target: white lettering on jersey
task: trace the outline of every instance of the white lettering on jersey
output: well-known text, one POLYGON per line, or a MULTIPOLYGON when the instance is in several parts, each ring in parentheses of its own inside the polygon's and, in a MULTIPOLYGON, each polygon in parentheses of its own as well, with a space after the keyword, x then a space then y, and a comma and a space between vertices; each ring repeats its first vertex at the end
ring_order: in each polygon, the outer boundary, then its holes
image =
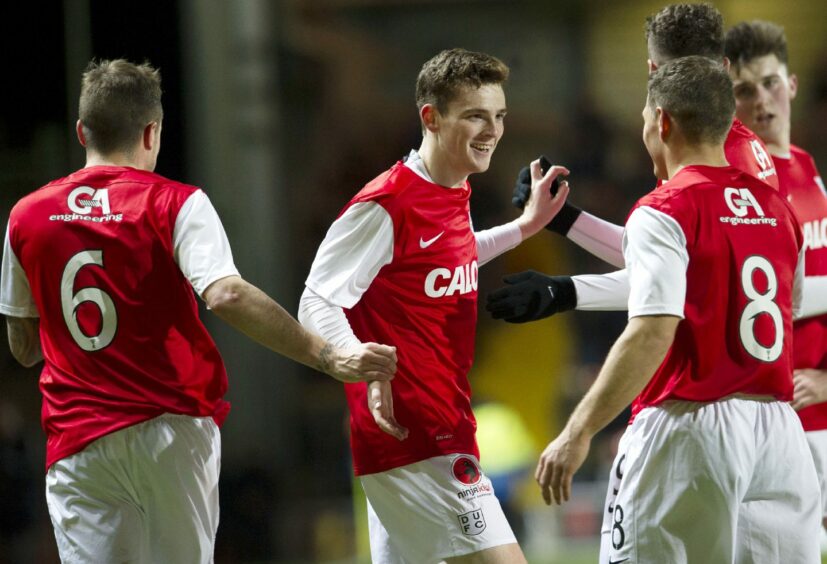
POLYGON ((74 189, 69 195, 67 204, 72 212, 79 214, 86 215, 90 214, 93 208, 99 207, 104 215, 110 215, 111 212, 108 195, 108 189, 102 189, 96 190, 87 186, 81 186, 74 189))
POLYGON ((740 189, 727 187, 724 191, 724 197, 728 206, 737 217, 745 217, 748 212, 748 207, 752 206, 760 217, 764 217, 764 212, 760 205, 748 189, 744 188, 740 189), (738 198, 735 196, 741 196, 738 198))
POLYGON ((78 221, 98 223, 119 222, 123 220, 123 213, 112 214, 108 194, 108 189, 96 189, 86 186, 80 186, 71 191, 67 199, 68 206, 73 213, 49 215, 49 221, 56 221, 73 222, 78 221), (91 216, 93 208, 101 208, 101 215, 91 216))
POLYGON ((427 296, 433 298, 439 298, 445 296, 451 296, 455 294, 466 294, 477 290, 478 286, 478 265, 476 259, 469 264, 457 266, 452 273, 450 269, 446 268, 437 268, 430 271, 426 277, 424 285, 424 289, 427 296))
POLYGON ((819 249, 827 247, 827 217, 810 221, 803 224, 804 249, 819 249))
POLYGON ((772 160, 758 140, 754 139, 750 141, 750 146, 758 164, 761 170, 758 175, 759 179, 763 180, 772 175, 775 174, 775 169, 772 165, 772 160))

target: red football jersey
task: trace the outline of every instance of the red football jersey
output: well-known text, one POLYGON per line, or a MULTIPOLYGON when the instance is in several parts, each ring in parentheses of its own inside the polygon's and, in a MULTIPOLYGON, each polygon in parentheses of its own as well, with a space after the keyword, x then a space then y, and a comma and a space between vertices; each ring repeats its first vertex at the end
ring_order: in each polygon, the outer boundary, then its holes
POLYGON ((395 417, 411 431, 406 440, 400 441, 380 431, 368 409, 365 383, 345 385, 351 416, 351 444, 356 475, 375 473, 440 455, 461 452, 479 456, 475 438, 476 426, 470 403, 471 392, 467 376, 473 361, 477 311, 477 248, 469 217, 470 186, 451 189, 426 181, 400 162, 365 186, 344 209, 358 202, 375 202, 385 208, 393 223, 393 259, 381 269, 357 304, 345 312, 355 334, 361 340, 397 346, 398 370, 392 383, 395 417))
MULTIPOLYGON (((724 144, 725 157, 731 166, 765 182, 779 190, 779 179, 772 160, 763 141, 739 120, 735 117, 724 144)), ((664 182, 659 180, 657 185, 661 186, 664 182)))
POLYGON ((98 166, 84 169, 51 183, 22 199, 10 213, 8 242, 26 274, 40 317, 40 335, 45 363, 39 383, 43 396, 42 423, 47 436, 47 466, 80 450, 99 437, 165 413, 212 416, 220 425, 230 408, 222 398, 227 388, 227 377, 218 350, 199 318, 193 290, 173 259, 172 240, 178 210, 197 188, 174 182, 152 173, 124 167, 98 166))
POLYGON ((707 402, 738 393, 773 397, 786 401, 792 398, 792 287, 802 241, 800 228, 791 208, 778 191, 733 167, 690 166, 683 169, 669 181, 640 200, 635 207, 647 206, 671 217, 678 223, 685 236, 688 258, 684 319, 680 322, 673 344, 652 379, 633 403, 632 414, 670 399, 707 402))
POLYGON ((763 141, 751 130, 736 118, 725 141, 724 148, 727 160, 732 167, 745 172, 769 184, 779 190, 779 177, 771 157, 763 141))
MULTIPOLYGON (((805 269, 808 276, 827 276, 827 195, 812 157, 805 151, 792 145, 790 158, 774 158, 782 189, 791 204, 802 227, 805 250, 805 269)), ((797 321, 794 325, 794 367, 827 369, 827 314, 797 321)), ((805 431, 827 430, 827 403, 821 403, 798 411, 805 431)))

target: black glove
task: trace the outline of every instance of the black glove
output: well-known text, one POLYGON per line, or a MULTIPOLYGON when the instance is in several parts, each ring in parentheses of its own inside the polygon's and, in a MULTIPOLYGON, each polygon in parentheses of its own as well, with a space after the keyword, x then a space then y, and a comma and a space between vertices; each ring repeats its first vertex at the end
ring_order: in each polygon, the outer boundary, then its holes
POLYGON ((547 276, 532 270, 504 277, 504 282, 510 285, 491 292, 487 297, 486 310, 496 319, 502 319, 511 323, 522 323, 542 319, 558 313, 575 309, 577 302, 575 287, 571 276, 547 276))
MULTIPOLYGON (((549 230, 560 234, 566 236, 571 227, 583 210, 572 204, 567 200, 561 209, 549 223, 545 227, 549 230)), ((524 167, 519 172, 512 198, 512 205, 523 210, 531 192, 531 175, 529 167, 524 167)), ((544 174, 552 167, 551 163, 545 156, 541 156, 540 161, 542 173, 544 174)), ((559 187, 560 175, 552 182, 551 189, 552 195, 556 195, 559 187)))

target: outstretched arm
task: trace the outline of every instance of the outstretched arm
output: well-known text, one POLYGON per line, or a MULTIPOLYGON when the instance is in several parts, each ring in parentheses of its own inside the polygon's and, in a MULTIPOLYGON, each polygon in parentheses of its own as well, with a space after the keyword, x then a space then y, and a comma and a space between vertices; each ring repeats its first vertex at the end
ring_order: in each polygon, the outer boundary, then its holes
POLYGON ((203 296, 209 308, 219 317, 254 340, 272 350, 296 361, 316 369, 344 382, 371 380, 390 380, 396 371, 396 355, 394 347, 370 343, 344 349, 336 347, 319 336, 306 330, 278 304, 259 289, 238 276, 230 276, 212 283, 206 290, 203 296))
POLYGON ((630 290, 627 270, 601 275, 549 276, 533 271, 526 271, 518 274, 506 276, 503 280, 509 285, 488 294, 486 308, 494 318, 516 323, 538 320, 562 312, 574 309, 586 311, 622 311, 627 309, 630 290))

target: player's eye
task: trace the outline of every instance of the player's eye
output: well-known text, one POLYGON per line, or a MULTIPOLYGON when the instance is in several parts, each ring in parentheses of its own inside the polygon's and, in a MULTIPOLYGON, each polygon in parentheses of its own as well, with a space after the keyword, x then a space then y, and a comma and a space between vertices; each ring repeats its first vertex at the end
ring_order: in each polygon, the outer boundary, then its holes
POLYGON ((756 89, 753 86, 745 84, 739 84, 734 89, 734 94, 736 98, 741 99, 749 99, 754 97, 756 89))

